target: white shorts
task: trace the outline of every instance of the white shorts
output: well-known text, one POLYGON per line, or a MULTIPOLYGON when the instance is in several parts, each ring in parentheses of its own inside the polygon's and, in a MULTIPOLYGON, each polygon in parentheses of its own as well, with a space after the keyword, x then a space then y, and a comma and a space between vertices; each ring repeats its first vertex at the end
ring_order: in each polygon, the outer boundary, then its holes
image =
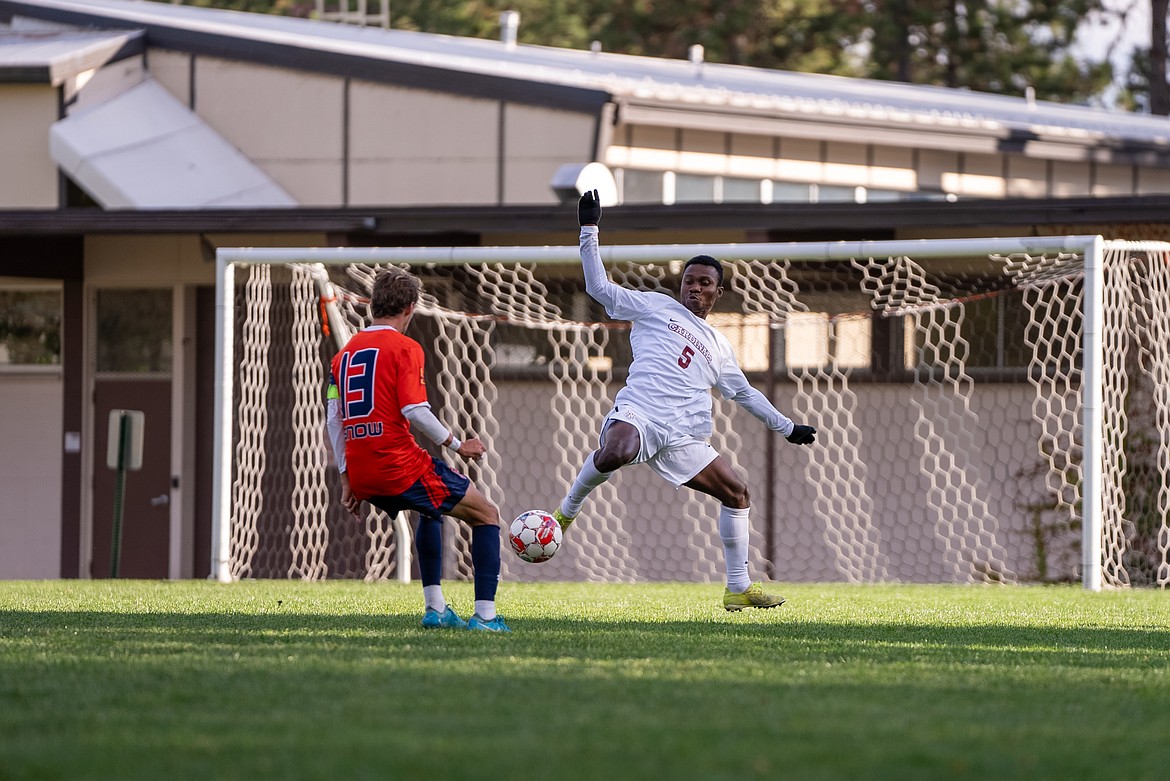
POLYGON ((719 455, 704 439, 671 431, 667 426, 651 421, 639 407, 623 403, 612 410, 604 419, 601 430, 601 438, 611 422, 620 421, 632 425, 638 430, 640 441, 639 453, 631 463, 645 463, 664 479, 676 486, 680 486, 691 480, 719 455))

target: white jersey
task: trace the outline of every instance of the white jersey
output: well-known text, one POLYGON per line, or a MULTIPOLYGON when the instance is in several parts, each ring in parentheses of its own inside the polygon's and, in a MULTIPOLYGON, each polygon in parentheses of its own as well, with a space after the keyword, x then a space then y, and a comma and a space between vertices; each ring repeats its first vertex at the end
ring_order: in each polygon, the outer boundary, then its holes
POLYGON ((710 392, 714 387, 725 399, 733 399, 771 428, 786 436, 792 432, 793 423, 773 407, 761 393, 751 387, 738 364, 731 344, 721 333, 691 312, 676 299, 665 294, 630 290, 614 284, 609 280, 600 257, 596 226, 582 226, 580 248, 587 291, 613 318, 632 322, 630 339, 633 356, 626 384, 617 394, 614 404, 633 403, 655 422, 682 434, 706 438, 712 433, 712 400, 710 392))

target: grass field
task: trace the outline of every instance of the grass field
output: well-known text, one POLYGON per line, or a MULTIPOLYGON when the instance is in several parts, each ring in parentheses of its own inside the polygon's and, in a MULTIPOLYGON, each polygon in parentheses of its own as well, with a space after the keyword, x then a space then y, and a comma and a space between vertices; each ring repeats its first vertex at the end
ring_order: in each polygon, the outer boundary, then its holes
MULTIPOLYGON (((1170 595, 1152 591, 1088 593, 1076 587, 787 586, 788 604, 775 610, 725 614, 716 585, 503 584, 499 606, 514 630, 512 635, 421 630, 419 585, 276 582, 49 581, 0 583, 0 779, 643 779, 1168 779, 1170 771, 1170 595)), ((472 597, 470 583, 448 583, 448 599, 465 614, 472 597)))

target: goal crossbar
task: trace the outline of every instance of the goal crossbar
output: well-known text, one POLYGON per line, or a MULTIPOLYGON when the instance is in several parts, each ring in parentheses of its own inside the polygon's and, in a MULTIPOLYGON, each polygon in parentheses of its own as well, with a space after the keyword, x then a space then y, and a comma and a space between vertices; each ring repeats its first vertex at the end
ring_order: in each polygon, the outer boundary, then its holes
MULTIPOLYGON (((796 261, 816 261, 858 257, 916 255, 926 250, 933 257, 961 257, 976 254, 1000 254, 1056 252, 1084 253, 1100 236, 1071 235, 1052 237, 1017 237, 978 239, 934 239, 834 242, 745 243, 647 245, 607 245, 599 248, 604 262, 656 263, 681 260, 700 254, 709 254, 724 260, 748 260, 764 257, 781 257, 796 261)), ((443 247, 286 248, 258 247, 219 248, 216 263, 285 264, 296 258, 295 262, 335 264, 364 263, 401 263, 419 265, 456 265, 497 260, 503 257, 514 263, 570 263, 579 261, 579 248, 574 245, 541 246, 443 247)))
MULTIPOLYGON (((604 262, 657 263, 682 260, 698 254, 708 254, 724 260, 748 260, 767 257, 799 261, 839 260, 852 258, 914 256, 922 252, 937 257, 1008 255, 1019 253, 1074 253, 1083 256, 1084 271, 1083 390, 1081 416, 1083 435, 1082 575, 1084 588, 1096 591, 1102 588, 1103 473, 1104 433, 1102 409, 1104 252, 1107 244, 1100 235, 1069 236, 799 243, 744 243, 604 246, 601 251, 604 262)), ((216 250, 216 369, 213 504, 212 576, 224 582, 230 581, 230 547, 233 362, 235 269, 237 265, 304 263, 337 264, 375 264, 390 263, 437 266, 500 261, 531 264, 576 262, 579 258, 578 246, 520 246, 516 247, 326 248, 275 248, 235 247, 216 250)))

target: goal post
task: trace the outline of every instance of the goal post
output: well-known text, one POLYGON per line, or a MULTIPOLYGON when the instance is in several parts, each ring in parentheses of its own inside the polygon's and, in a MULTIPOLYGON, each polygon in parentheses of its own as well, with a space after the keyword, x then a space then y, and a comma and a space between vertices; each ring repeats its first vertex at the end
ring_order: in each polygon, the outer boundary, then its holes
MULTIPOLYGON (((1099 235, 890 241, 602 246, 602 258, 616 282, 671 293, 682 260, 705 253, 725 262, 733 304, 716 306, 709 321, 729 333, 747 371, 785 382, 780 409, 821 429, 816 447, 800 449, 799 476, 759 473, 767 437, 722 401, 716 403, 714 445, 753 485, 753 547, 780 511, 758 506, 766 484, 804 496, 812 519, 798 519, 811 556, 823 558, 823 570, 850 581, 900 580, 1015 581, 1035 578, 1015 549, 1028 534, 1046 551, 1056 526, 1079 533, 1079 577, 1087 589, 1129 584, 1138 534, 1151 584, 1170 584, 1164 514, 1170 504, 1167 393, 1167 295, 1170 244, 1104 241, 1099 235), (1155 486, 1147 491, 1163 526, 1138 532, 1117 496, 1127 488, 1126 405, 1139 390, 1155 410, 1143 424, 1156 430, 1142 459, 1155 486), (1029 482, 1046 498, 998 498, 1005 482, 1029 482), (991 423, 999 405, 1010 407, 1006 422, 991 423), (1015 428, 1039 431, 1028 446, 1015 428), (1024 387, 1031 388, 1030 411, 1021 412, 1024 387)), ((403 518, 370 521, 361 539, 330 514, 330 455, 323 439, 323 371, 345 325, 362 327, 365 295, 377 266, 406 265, 425 279, 418 313, 441 418, 457 430, 483 436, 509 463, 459 464, 500 505, 502 514, 555 504, 590 448, 629 358, 620 324, 608 322, 583 292, 577 246, 530 247, 316 248, 220 248, 217 253, 213 577, 409 578, 410 531, 403 518), (274 403, 268 373, 283 360, 298 378, 274 383, 298 397, 274 403), (255 566, 271 536, 281 536, 276 568, 255 566), (268 323, 280 307, 298 310, 288 330, 268 323), (291 416, 273 426, 266 417, 287 406, 291 416), (338 536, 351 535, 342 554, 328 552, 338 536), (280 426, 290 427, 292 438, 278 443, 280 426), (273 283, 271 269, 290 278, 273 283)), ((559 557, 538 567, 505 561, 509 579, 716 579, 717 544, 702 497, 669 496, 641 486, 598 489, 559 557), (649 537, 672 548, 646 552, 649 537), (675 519, 656 518, 665 501, 675 519)), ((451 577, 469 576, 469 537, 454 523, 448 529, 451 577)), ((778 552, 768 549, 752 566, 770 569, 778 552)))

